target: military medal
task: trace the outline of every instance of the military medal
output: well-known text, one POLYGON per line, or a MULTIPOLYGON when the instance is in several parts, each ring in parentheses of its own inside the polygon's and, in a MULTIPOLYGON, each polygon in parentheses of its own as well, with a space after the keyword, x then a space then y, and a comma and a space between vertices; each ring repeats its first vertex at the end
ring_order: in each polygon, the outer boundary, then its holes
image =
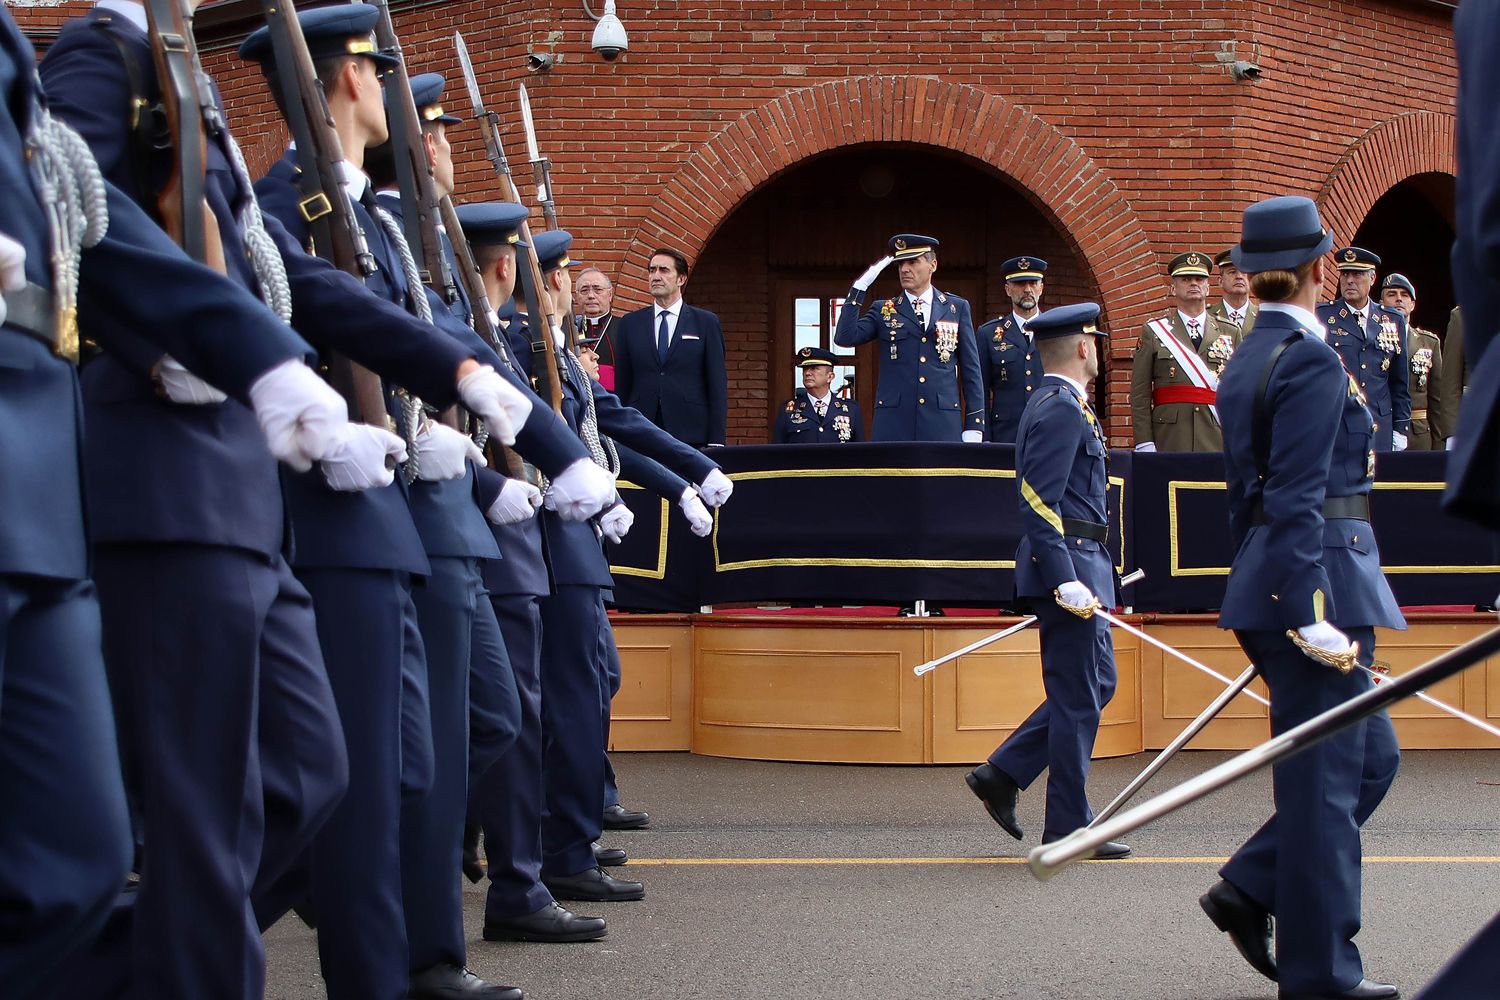
POLYGON ((1416 376, 1418 388, 1426 388, 1428 381, 1428 375, 1431 369, 1433 352, 1427 348, 1422 348, 1412 353, 1410 365, 1412 374, 1416 376))
POLYGON ((1232 337, 1222 334, 1212 345, 1209 350, 1208 357, 1209 361, 1215 365, 1216 374, 1222 374, 1223 370, 1234 351, 1235 347, 1232 337))
POLYGON ((901 323, 897 316, 895 302, 891 299, 886 299, 881 306, 881 314, 888 327, 889 333, 889 348, 891 360, 898 360, 897 335, 901 323))
POLYGON ((847 414, 841 414, 834 417, 833 423, 833 427, 837 434, 840 443, 846 443, 850 440, 852 433, 850 419, 847 414))
MULTIPOLYGON (((1382 318, 1379 333, 1377 339, 1377 346, 1388 355, 1400 354, 1401 348, 1399 332, 1395 323, 1388 318, 1382 318)), ((1388 357, 1382 366, 1382 370, 1387 370, 1390 366, 1388 357)))
POLYGON ((948 321, 938 321, 934 324, 936 336, 935 343, 941 363, 947 365, 958 344, 959 324, 955 321, 948 321))

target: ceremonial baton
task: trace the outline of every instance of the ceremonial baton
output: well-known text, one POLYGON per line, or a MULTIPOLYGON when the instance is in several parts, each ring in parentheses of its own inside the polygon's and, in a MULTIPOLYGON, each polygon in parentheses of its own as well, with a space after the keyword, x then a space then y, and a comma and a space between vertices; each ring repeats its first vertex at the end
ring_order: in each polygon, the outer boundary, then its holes
MULTIPOLYGON (((913 668, 914 674, 919 677, 931 672, 941 665, 973 652, 1023 630, 1039 620, 1033 615, 1024 618, 1016 624, 943 656, 919 665, 913 668)), ((1145 574, 1143 570, 1138 569, 1120 580, 1120 586, 1129 586, 1143 578, 1145 574)))
POLYGON ((1273 765, 1422 690, 1500 653, 1500 628, 1494 628, 1393 680, 1382 682, 1365 692, 1256 747, 1242 753, 1208 771, 1099 825, 1081 829, 1052 843, 1033 848, 1027 861, 1034 875, 1043 882, 1063 866, 1092 856, 1103 843, 1115 840, 1267 766, 1273 765))

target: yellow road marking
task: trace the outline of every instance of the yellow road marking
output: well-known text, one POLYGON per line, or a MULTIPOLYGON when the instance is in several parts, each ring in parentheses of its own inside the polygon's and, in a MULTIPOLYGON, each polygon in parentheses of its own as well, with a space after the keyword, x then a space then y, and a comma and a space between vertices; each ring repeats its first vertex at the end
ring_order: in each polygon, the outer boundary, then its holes
MULTIPOLYGON (((675 859, 653 858, 631 858, 627 867, 650 866, 829 866, 878 865, 1026 865, 1028 860, 1023 857, 913 857, 909 858, 685 858, 675 859)), ((1500 864, 1500 856, 1375 856, 1362 859, 1366 864, 1500 864)), ((1149 864, 1224 864, 1227 857, 1190 857, 1134 857, 1096 862, 1110 865, 1149 864)))

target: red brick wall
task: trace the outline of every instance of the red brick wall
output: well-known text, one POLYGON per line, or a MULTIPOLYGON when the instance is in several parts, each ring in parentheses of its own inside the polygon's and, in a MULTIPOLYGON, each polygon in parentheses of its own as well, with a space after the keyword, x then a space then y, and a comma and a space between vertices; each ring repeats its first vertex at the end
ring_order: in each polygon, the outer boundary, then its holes
MULTIPOLYGON (((856 143, 907 143, 966 158, 1024 190, 1051 223, 1105 305, 1113 337, 1108 413, 1113 441, 1128 444, 1127 366, 1140 324, 1164 306, 1161 263, 1185 243, 1214 249, 1232 243, 1244 204, 1271 193, 1317 196, 1337 234, 1351 235, 1382 193, 1417 172, 1453 170, 1451 12, 1414 0, 1120 0, 951 0, 927 9, 852 0, 621 0, 632 49, 619 63, 605 64, 587 50, 591 28, 579 0, 482 0, 396 10, 413 70, 441 70, 458 82, 449 35, 464 30, 487 93, 504 118, 512 158, 522 157, 513 94, 516 82, 528 83, 568 227, 580 237, 579 255, 616 275, 622 308, 645 301, 639 253, 657 243, 678 244, 704 267, 689 291, 692 302, 719 311, 731 336, 732 441, 762 440, 766 423, 768 346, 732 332, 766 330, 766 232, 733 212, 758 188, 814 158, 856 143), (524 54, 532 46, 550 50, 559 61, 548 75, 526 74, 524 54), (1226 60, 1255 60, 1265 71, 1257 84, 1233 82, 1226 60)), ((208 54, 254 164, 278 155, 282 140, 261 81, 223 50, 208 54)), ((487 176, 474 128, 456 129, 461 198, 481 198, 487 176)), ((52 24, 55 11, 18 10, 22 24, 52 24)), ((877 255, 873 246, 850 269, 877 255)))

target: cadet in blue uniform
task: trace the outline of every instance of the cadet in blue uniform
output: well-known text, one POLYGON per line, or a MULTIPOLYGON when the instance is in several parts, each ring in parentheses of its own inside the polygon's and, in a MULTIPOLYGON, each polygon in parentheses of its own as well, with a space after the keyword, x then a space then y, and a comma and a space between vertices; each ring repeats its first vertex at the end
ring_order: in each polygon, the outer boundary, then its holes
POLYGON ((772 438, 775 444, 802 443, 818 444, 859 442, 864 439, 861 413, 856 400, 839 398, 833 393, 832 384, 837 356, 825 349, 805 346, 797 352, 797 362, 805 386, 793 399, 788 401, 778 415, 772 438))
POLYGON ((1034 256, 1021 256, 1006 260, 1001 266, 1005 276, 1005 291, 1013 307, 1010 313, 981 325, 976 334, 983 382, 988 400, 986 407, 989 441, 1014 444, 1021 414, 1043 375, 1041 362, 1026 324, 1039 314, 1047 261, 1034 256))
MULTIPOLYGON (((180 363, 164 376, 168 393, 210 385, 253 409, 264 438, 247 444, 306 470, 343 440, 347 411, 300 361, 308 347, 241 286, 189 261, 133 201, 99 179, 86 148, 43 111, 32 50, 7 13, 0 14, 0 177, 9 195, 0 205, 0 281, 5 291, 0 338, 0 462, 6 470, 0 543, 0 775, 0 893, 8 901, 0 920, 0 980, 14 997, 58 994, 63 961, 91 939, 121 889, 131 860, 130 834, 102 656, 98 605, 86 576, 89 558, 84 528, 78 382, 68 359, 76 357, 76 328, 54 320, 71 312, 67 275, 77 275, 77 319, 84 334, 111 352, 150 364, 168 355, 180 363), (80 258, 76 234, 51 232, 32 169, 52 175, 53 196, 71 202, 87 223, 80 258), (108 216, 89 207, 83 192, 97 193, 108 216)), ((313 826, 339 796, 347 772, 325 681, 311 668, 305 674, 301 763, 313 762, 280 819, 313 826)), ((254 584, 260 602, 274 601, 282 575, 275 569, 254 584)), ((213 856, 217 865, 256 864, 252 851, 213 856)), ((145 462, 158 442, 136 438, 130 445, 145 462)), ((215 942, 217 955, 246 946, 233 935, 215 942)), ((241 786, 248 809, 258 808, 262 788, 241 786)), ((161 853, 156 871, 183 860, 161 853)), ((254 972, 238 960, 233 970, 254 972)))
POLYGON ((1380 260, 1373 252, 1357 247, 1345 247, 1333 254, 1339 272, 1340 300, 1319 305, 1316 316, 1327 331, 1329 342, 1355 380, 1374 418, 1375 451, 1405 450, 1411 415, 1406 317, 1370 298, 1380 260))
MULTIPOLYGON (((1325 340, 1314 312, 1332 237, 1324 232, 1312 200, 1281 196, 1247 208, 1234 264, 1250 275, 1261 305, 1256 325, 1227 365, 1217 396, 1223 424, 1232 540, 1236 551, 1219 625, 1232 630, 1270 689, 1272 733, 1279 734, 1370 689, 1371 679, 1354 665, 1372 663, 1376 627, 1406 627, 1383 575, 1368 513, 1374 467, 1374 422, 1357 383, 1325 340)), ((1389 717, 1382 712, 1300 753, 1273 771, 1275 814, 1221 869, 1222 880, 1200 899, 1204 909, 1258 971, 1278 981, 1281 1000, 1388 1000, 1399 995, 1394 987, 1365 980, 1355 938, 1360 926, 1360 826, 1374 813, 1395 775, 1400 756, 1389 717), (1275 917, 1275 958, 1270 955, 1270 922, 1275 917)))
MULTIPOLYGON (((443 913, 423 925, 424 940, 409 946, 403 903, 401 792, 422 793, 403 752, 421 744, 420 733, 394 739, 404 723, 421 726, 425 713, 411 711, 410 687, 427 683, 428 671, 410 580, 433 570, 412 515, 404 477, 381 498, 386 504, 379 522, 326 492, 290 490, 298 539, 298 573, 313 592, 323 646, 344 717, 351 761, 351 794, 315 844, 310 864, 323 967, 331 997, 439 997, 457 989, 476 997, 517 997, 520 991, 483 983, 463 966, 462 926, 451 912, 457 893, 431 897, 430 911, 443 913)), ((353 4, 307 11, 298 16, 322 80, 348 162, 346 185, 356 218, 383 265, 367 279, 366 294, 401 317, 400 337, 424 357, 492 358, 489 348, 440 309, 432 310, 447 336, 397 306, 417 303, 405 275, 393 261, 388 227, 359 164, 370 141, 383 137, 383 103, 378 74, 382 59, 370 40, 377 13, 369 5, 353 4)), ((523 404, 515 445, 553 477, 555 499, 586 497, 577 507, 560 506, 569 517, 588 516, 613 486, 585 459, 556 416, 515 380, 471 360, 472 374, 459 373, 462 402, 490 422, 485 403, 464 379, 492 379, 494 388, 523 404)), ((255 186, 263 206, 299 241, 307 237, 294 161, 288 156, 255 186)), ((247 38, 240 52, 274 75, 268 36, 264 28, 247 38)), ((466 659, 443 653, 443 664, 465 661, 465 673, 442 672, 444 706, 461 700, 453 688, 466 684, 466 659)), ((458 866, 463 805, 442 849, 450 852, 447 873, 458 866)), ((452 390, 412 385, 423 401, 443 408, 452 401, 452 390)), ((434 845, 439 819, 416 835, 434 845)), ((444 758, 445 790, 454 784, 452 758, 444 758)), ((371 331, 350 323, 351 332, 366 337, 371 331)), ((458 642, 457 633, 434 637, 441 642, 458 642)), ((455 724, 462 728, 469 721, 459 712, 455 724)), ((433 893, 447 890, 446 876, 433 893)))
POLYGON ((834 343, 851 348, 874 340, 879 360, 879 376, 871 437, 875 441, 983 441, 986 424, 984 390, 969 303, 960 297, 941 292, 931 284, 937 267, 938 240, 915 234, 900 234, 889 239, 889 255, 870 267, 853 284, 838 319, 834 343), (873 306, 861 316, 865 292, 891 262, 897 262, 903 293, 873 306))
MULTIPOLYGON (((1115 574, 1108 548, 1106 446, 1096 417, 1087 400, 1087 384, 1099 375, 1097 304, 1081 303, 1045 311, 1029 324, 1047 374, 1024 410, 1017 435, 1016 466, 1024 531, 1015 559, 1017 596, 1029 600, 1039 620, 1043 680, 1047 698, 966 780, 996 822, 1018 840, 1024 835, 1014 813, 1018 792, 1031 784, 1045 769, 1049 771, 1043 843, 1059 838, 1089 823, 1093 815, 1084 790, 1100 717, 1116 687, 1116 669, 1108 624, 1093 614, 1095 608, 1115 606, 1115 574)), ((1109 841, 1096 856, 1116 859, 1131 853, 1126 845, 1109 841)))

